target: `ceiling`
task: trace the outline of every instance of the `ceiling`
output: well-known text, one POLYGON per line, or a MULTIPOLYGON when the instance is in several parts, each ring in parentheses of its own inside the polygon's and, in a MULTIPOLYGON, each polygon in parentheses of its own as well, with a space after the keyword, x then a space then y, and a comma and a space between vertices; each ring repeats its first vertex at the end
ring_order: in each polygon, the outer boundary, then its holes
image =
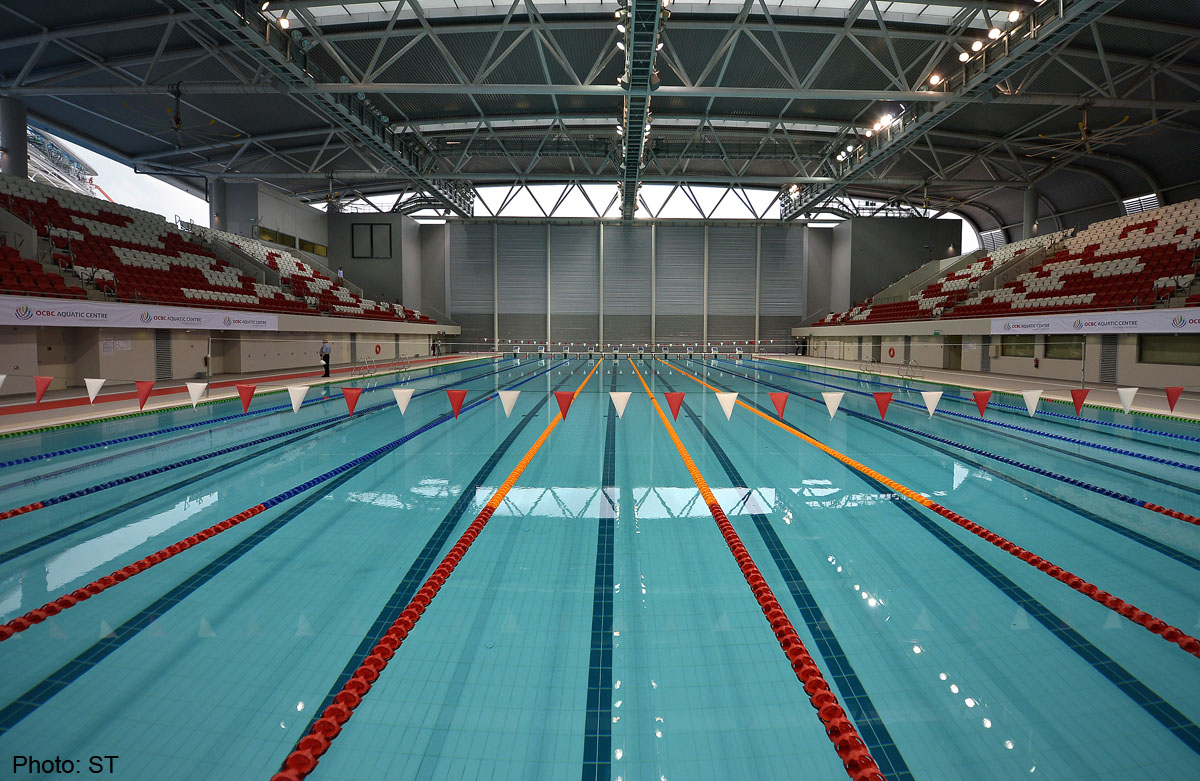
POLYGON ((1051 18, 1059 2, 957 0, 923 3, 878 0, 763 0, 672 3, 655 32, 656 54, 619 51, 615 12, 662 0, 584 1, 418 0, 350 3, 325 0, 240 0, 44 0, 36 4, 0 0, 0 94, 26 102, 31 122, 153 173, 203 187, 215 178, 263 181, 307 200, 402 192, 416 204, 469 212, 475 184, 611 183, 617 200, 623 164, 638 165, 641 182, 769 189, 787 198, 812 197, 795 205, 800 218, 839 196, 957 211, 983 231, 1002 227, 1019 238, 1026 189, 1036 188, 1042 230, 1084 223, 1119 212, 1121 200, 1154 192, 1166 203, 1200 196, 1200 18, 1194 0, 1066 0, 1064 18, 1051 18), (615 132, 632 99, 648 97, 650 128, 640 153, 615 132), (658 76, 644 95, 619 80, 640 55, 658 76), (873 131, 885 113, 899 119, 894 133, 873 131), (839 162, 843 144, 856 151, 839 162))

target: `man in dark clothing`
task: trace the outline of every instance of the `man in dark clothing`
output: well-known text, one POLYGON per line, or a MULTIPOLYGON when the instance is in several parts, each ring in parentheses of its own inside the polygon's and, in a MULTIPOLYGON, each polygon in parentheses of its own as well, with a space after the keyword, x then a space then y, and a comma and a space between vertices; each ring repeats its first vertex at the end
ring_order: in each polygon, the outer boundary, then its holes
POLYGON ((319 351, 320 359, 324 365, 324 377, 330 377, 331 346, 327 339, 323 339, 321 347, 319 351))

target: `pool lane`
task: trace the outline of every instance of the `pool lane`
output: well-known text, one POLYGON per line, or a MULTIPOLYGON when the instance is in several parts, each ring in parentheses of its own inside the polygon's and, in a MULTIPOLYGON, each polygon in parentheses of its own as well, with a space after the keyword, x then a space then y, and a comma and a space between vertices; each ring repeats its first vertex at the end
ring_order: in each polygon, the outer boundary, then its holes
MULTIPOLYGON (((119 710, 130 699, 162 709, 161 723, 186 731, 201 703, 204 714, 221 711, 222 700, 239 700, 245 687, 263 694, 259 684, 279 679, 278 649, 261 657, 256 648, 268 633, 284 643, 313 643, 326 622, 336 625, 350 616, 341 612, 347 583, 370 584, 373 575, 394 581, 390 568, 405 546, 395 547, 411 514, 396 514, 396 504, 447 510, 443 464, 450 458, 465 467, 478 457, 477 432, 447 423, 436 436, 419 437, 331 493, 272 535, 271 543, 231 562, 224 576, 205 583, 112 653, 96 671, 85 675, 16 727, 4 742, 17 733, 62 744, 66 730, 36 724, 74 712, 93 713, 116 734, 128 733, 122 722, 142 716, 119 710), (414 477, 408 489, 374 490, 386 474, 414 477), (210 682, 195 679, 194 661, 218 671, 210 682), (363 540, 378 537, 367 549, 397 551, 385 557, 364 556, 363 540), (278 607, 289 606, 287 619, 279 625, 278 607), (169 692, 181 686, 187 692, 175 702, 169 692), (107 689, 113 677, 126 682, 114 691, 107 689), (259 678, 238 678, 241 670, 252 670, 259 678), (98 697, 97 683, 113 697, 98 697), (161 687, 165 695, 157 699, 152 693, 161 687), (301 549, 278 554, 299 544, 301 549), (317 584, 325 593, 312 592, 317 584)), ((99 634, 118 627, 204 566, 227 558, 233 548, 254 531, 238 527, 31 630, 30 642, 0 644, 5 667, 23 672, 0 683, 7 701, 94 643, 99 634)), ((288 454, 288 467, 303 475, 326 464, 329 452, 342 447, 361 454, 379 423, 359 427, 353 422, 323 448, 288 454)), ((445 414, 445 399, 412 403, 407 418, 389 412, 393 427, 414 429, 423 419, 445 414)), ((247 703, 247 712, 234 722, 255 737, 264 737, 255 715, 260 709, 247 703)), ((150 769, 155 751, 130 745, 128 753, 141 755, 150 769)), ((162 749, 187 753, 186 741, 173 750, 165 728, 162 749)), ((205 735, 218 735, 227 725, 212 721, 205 735)), ((267 523, 278 516, 275 511, 262 516, 267 523)), ((395 436, 385 429, 378 436, 395 436)), ((78 560, 75 550, 64 552, 78 560)))
MULTIPOLYGON (((813 588, 819 599, 830 599, 828 612, 852 659, 864 659, 861 673, 884 715, 905 713, 894 728, 899 746, 911 760, 918 776, 964 772, 969 765, 993 767, 997 778, 1010 777, 1027 758, 1040 769, 1059 766, 1068 776, 1090 766, 1105 774, 1122 766, 1137 774, 1140 764, 1117 750, 1079 751, 1097 733, 1121 741, 1124 722, 1104 716, 1102 725, 1088 712, 1106 700, 1144 735, 1164 752, 1161 767, 1197 761, 1189 748, 1016 604, 982 572, 942 545, 924 542, 904 507, 933 522, 927 511, 895 502, 898 497, 878 485, 870 485, 829 458, 741 408, 728 423, 709 394, 693 385, 706 409, 705 420, 747 478, 761 486, 755 501, 765 505, 785 544, 801 562, 826 571, 833 583, 817 581, 813 588), (1088 723, 1088 736, 1072 735, 1076 723, 1088 723), (1037 735, 1036 742, 1000 735, 1015 730, 1017 735, 1037 735), (1058 748, 1039 752, 1047 743, 1058 748)), ((1031 592, 1050 591, 1038 598, 1086 630, 1088 637, 1114 652, 1156 691, 1169 693, 1174 705, 1194 712, 1195 660, 1145 631, 1113 629, 1104 617, 1092 623, 1099 607, 1080 596, 1053 592, 1057 584, 1027 566, 1013 568, 1000 553, 951 527, 950 540, 981 557, 981 564, 1031 592)), ((912 451, 903 454, 878 434, 844 435, 850 454, 880 464, 891 476, 902 460, 917 461, 912 451)), ((705 375, 722 389, 737 391, 775 417, 765 391, 711 367, 705 375)), ((787 418, 803 413, 806 426, 828 443, 832 432, 857 426, 854 420, 804 413, 793 398, 787 418)), ((983 482, 980 475, 967 472, 963 482, 983 482)))

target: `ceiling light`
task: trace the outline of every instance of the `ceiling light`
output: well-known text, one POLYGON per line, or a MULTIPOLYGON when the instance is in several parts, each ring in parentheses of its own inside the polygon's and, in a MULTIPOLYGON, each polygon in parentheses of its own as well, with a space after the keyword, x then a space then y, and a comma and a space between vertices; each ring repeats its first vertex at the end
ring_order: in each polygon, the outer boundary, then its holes
POLYGON ((798 184, 793 184, 789 189, 790 192, 794 194, 794 193, 798 192, 799 189, 798 184))
POLYGON ((942 81, 942 77, 939 74, 935 73, 930 75, 929 82, 931 86, 937 86, 942 81))
POLYGON ((617 131, 618 135, 623 135, 624 133, 624 128, 621 124, 617 126, 617 131))
POLYGON ((960 62, 967 62, 970 58, 970 54, 964 51, 960 53, 958 58, 960 62))
POLYGON ((1021 17, 1020 11, 1016 10, 1011 10, 1008 15, 1008 22, 1013 23, 1017 22, 1021 17))
POLYGON ((656 51, 659 51, 663 49, 664 43, 661 41, 659 41, 656 46, 656 51))
POLYGON ((882 127, 882 122, 877 122, 873 125, 872 129, 875 131, 879 131, 882 127))
POLYGON ((881 119, 884 126, 889 125, 894 121, 894 116, 890 113, 885 113, 881 119))
POLYGON ((623 22, 616 24, 616 28, 619 33, 623 34, 626 32, 626 28, 623 22))
POLYGON ((854 151, 854 145, 851 144, 846 147, 846 152, 850 152, 854 151))
POLYGON ((280 28, 287 30, 290 26, 290 22, 289 18, 285 15, 280 17, 279 22, 280 28))
POLYGON ((974 53, 980 51, 983 47, 983 42, 980 40, 974 40, 971 45, 971 49, 974 53))
POLYGON ((988 32, 988 37, 993 40, 998 39, 1003 32, 997 27, 992 27, 988 32))
POLYGON ((620 40, 618 40, 616 45, 619 50, 623 51, 626 49, 624 41, 620 40))
POLYGON ((260 10, 264 12, 268 10, 270 6, 270 0, 267 0, 261 4, 260 10))
POLYGON ((865 131, 865 135, 868 139, 869 138, 873 136, 874 132, 872 129, 869 129, 865 131))

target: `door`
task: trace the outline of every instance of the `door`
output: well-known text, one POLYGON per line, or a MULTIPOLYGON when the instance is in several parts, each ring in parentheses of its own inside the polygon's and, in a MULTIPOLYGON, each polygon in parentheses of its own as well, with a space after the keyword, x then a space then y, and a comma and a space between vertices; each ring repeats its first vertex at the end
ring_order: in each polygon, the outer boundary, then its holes
POLYGON ((957 336, 948 336, 944 337, 943 348, 943 368, 949 370, 961 370, 962 352, 962 335, 957 336))
POLYGON ((873 336, 871 348, 872 352, 872 358, 874 362, 879 363, 881 362, 882 354, 882 336, 873 336))

